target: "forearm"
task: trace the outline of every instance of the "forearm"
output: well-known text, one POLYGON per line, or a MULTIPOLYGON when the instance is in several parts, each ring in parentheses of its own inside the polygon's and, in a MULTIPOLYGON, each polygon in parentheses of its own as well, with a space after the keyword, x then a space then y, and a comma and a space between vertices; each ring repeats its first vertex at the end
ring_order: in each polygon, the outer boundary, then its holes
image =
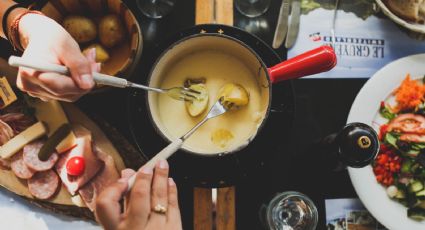
MULTIPOLYGON (((7 10, 8 9, 13 5, 16 4, 14 1, 8 0, 0 0, 0 19, 3 20, 3 16, 4 17, 7 10)), ((25 8, 15 8, 7 17, 7 24, 6 28, 10 28, 14 18, 26 10, 25 8)), ((5 36, 5 31, 3 31, 3 26, 0 26, 0 37, 8 39, 5 36)))

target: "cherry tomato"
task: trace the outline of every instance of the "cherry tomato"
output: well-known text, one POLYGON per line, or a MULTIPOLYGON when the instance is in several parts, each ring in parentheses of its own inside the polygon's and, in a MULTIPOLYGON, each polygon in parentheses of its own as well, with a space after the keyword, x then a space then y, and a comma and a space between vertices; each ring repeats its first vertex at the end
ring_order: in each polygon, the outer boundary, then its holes
POLYGON ((67 161, 66 170, 67 168, 67 173, 72 176, 78 176, 82 174, 84 172, 85 168, 85 160, 83 157, 79 156, 76 156, 71 158, 67 161))
POLYGON ((388 131, 388 127, 389 125, 387 124, 385 124, 380 127, 379 138, 380 140, 384 140, 385 136, 388 131))

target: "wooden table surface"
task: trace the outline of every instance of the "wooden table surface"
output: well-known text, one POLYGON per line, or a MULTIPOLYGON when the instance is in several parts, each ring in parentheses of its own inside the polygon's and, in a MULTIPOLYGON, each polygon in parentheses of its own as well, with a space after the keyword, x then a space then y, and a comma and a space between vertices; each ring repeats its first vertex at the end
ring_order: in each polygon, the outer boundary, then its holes
MULTIPOLYGON (((194 229, 200 229, 207 230, 211 229, 224 230, 231 230, 236 229, 235 216, 235 187, 229 187, 227 188, 221 188, 217 189, 217 199, 213 204, 212 193, 212 189, 200 188, 194 188, 194 229)), ((223 24, 233 26, 233 0, 196 0, 195 24, 205 24, 212 23, 223 24)))

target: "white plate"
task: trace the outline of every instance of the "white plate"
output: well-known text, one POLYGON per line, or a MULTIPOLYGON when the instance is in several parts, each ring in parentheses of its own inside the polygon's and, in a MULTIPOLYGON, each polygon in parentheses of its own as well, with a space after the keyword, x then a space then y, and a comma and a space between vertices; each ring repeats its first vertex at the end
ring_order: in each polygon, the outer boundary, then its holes
POLYGON ((420 33, 425 33, 425 25, 411 22, 409 22, 399 17, 390 11, 388 7, 384 4, 382 0, 376 0, 376 2, 378 5, 382 10, 384 14, 388 16, 391 20, 400 25, 412 31, 420 33))
MULTIPOLYGON (((355 100, 351 108, 348 118, 347 123, 356 122, 362 122, 372 126, 377 132, 379 127, 376 122, 383 124, 379 120, 378 111, 381 101, 387 100, 391 94, 400 84, 405 77, 407 73, 410 73, 413 79, 424 76, 425 72, 425 54, 418 54, 399 59, 387 65, 381 69, 371 78, 367 82, 360 91, 355 100)), ((384 187, 377 183, 371 166, 360 169, 348 168, 349 174, 354 187, 358 195, 366 207, 376 219, 388 228, 392 230, 425 230, 425 221, 419 222, 412 220, 407 217, 407 209, 400 204, 388 198, 384 187)))

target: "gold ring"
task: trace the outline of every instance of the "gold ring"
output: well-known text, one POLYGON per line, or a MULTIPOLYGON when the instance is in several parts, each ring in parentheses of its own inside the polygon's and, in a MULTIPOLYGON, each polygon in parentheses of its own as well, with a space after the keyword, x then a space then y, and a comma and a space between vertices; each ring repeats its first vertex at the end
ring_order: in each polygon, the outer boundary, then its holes
POLYGON ((167 208, 160 204, 158 204, 153 208, 153 212, 160 214, 166 214, 167 210, 167 208))

